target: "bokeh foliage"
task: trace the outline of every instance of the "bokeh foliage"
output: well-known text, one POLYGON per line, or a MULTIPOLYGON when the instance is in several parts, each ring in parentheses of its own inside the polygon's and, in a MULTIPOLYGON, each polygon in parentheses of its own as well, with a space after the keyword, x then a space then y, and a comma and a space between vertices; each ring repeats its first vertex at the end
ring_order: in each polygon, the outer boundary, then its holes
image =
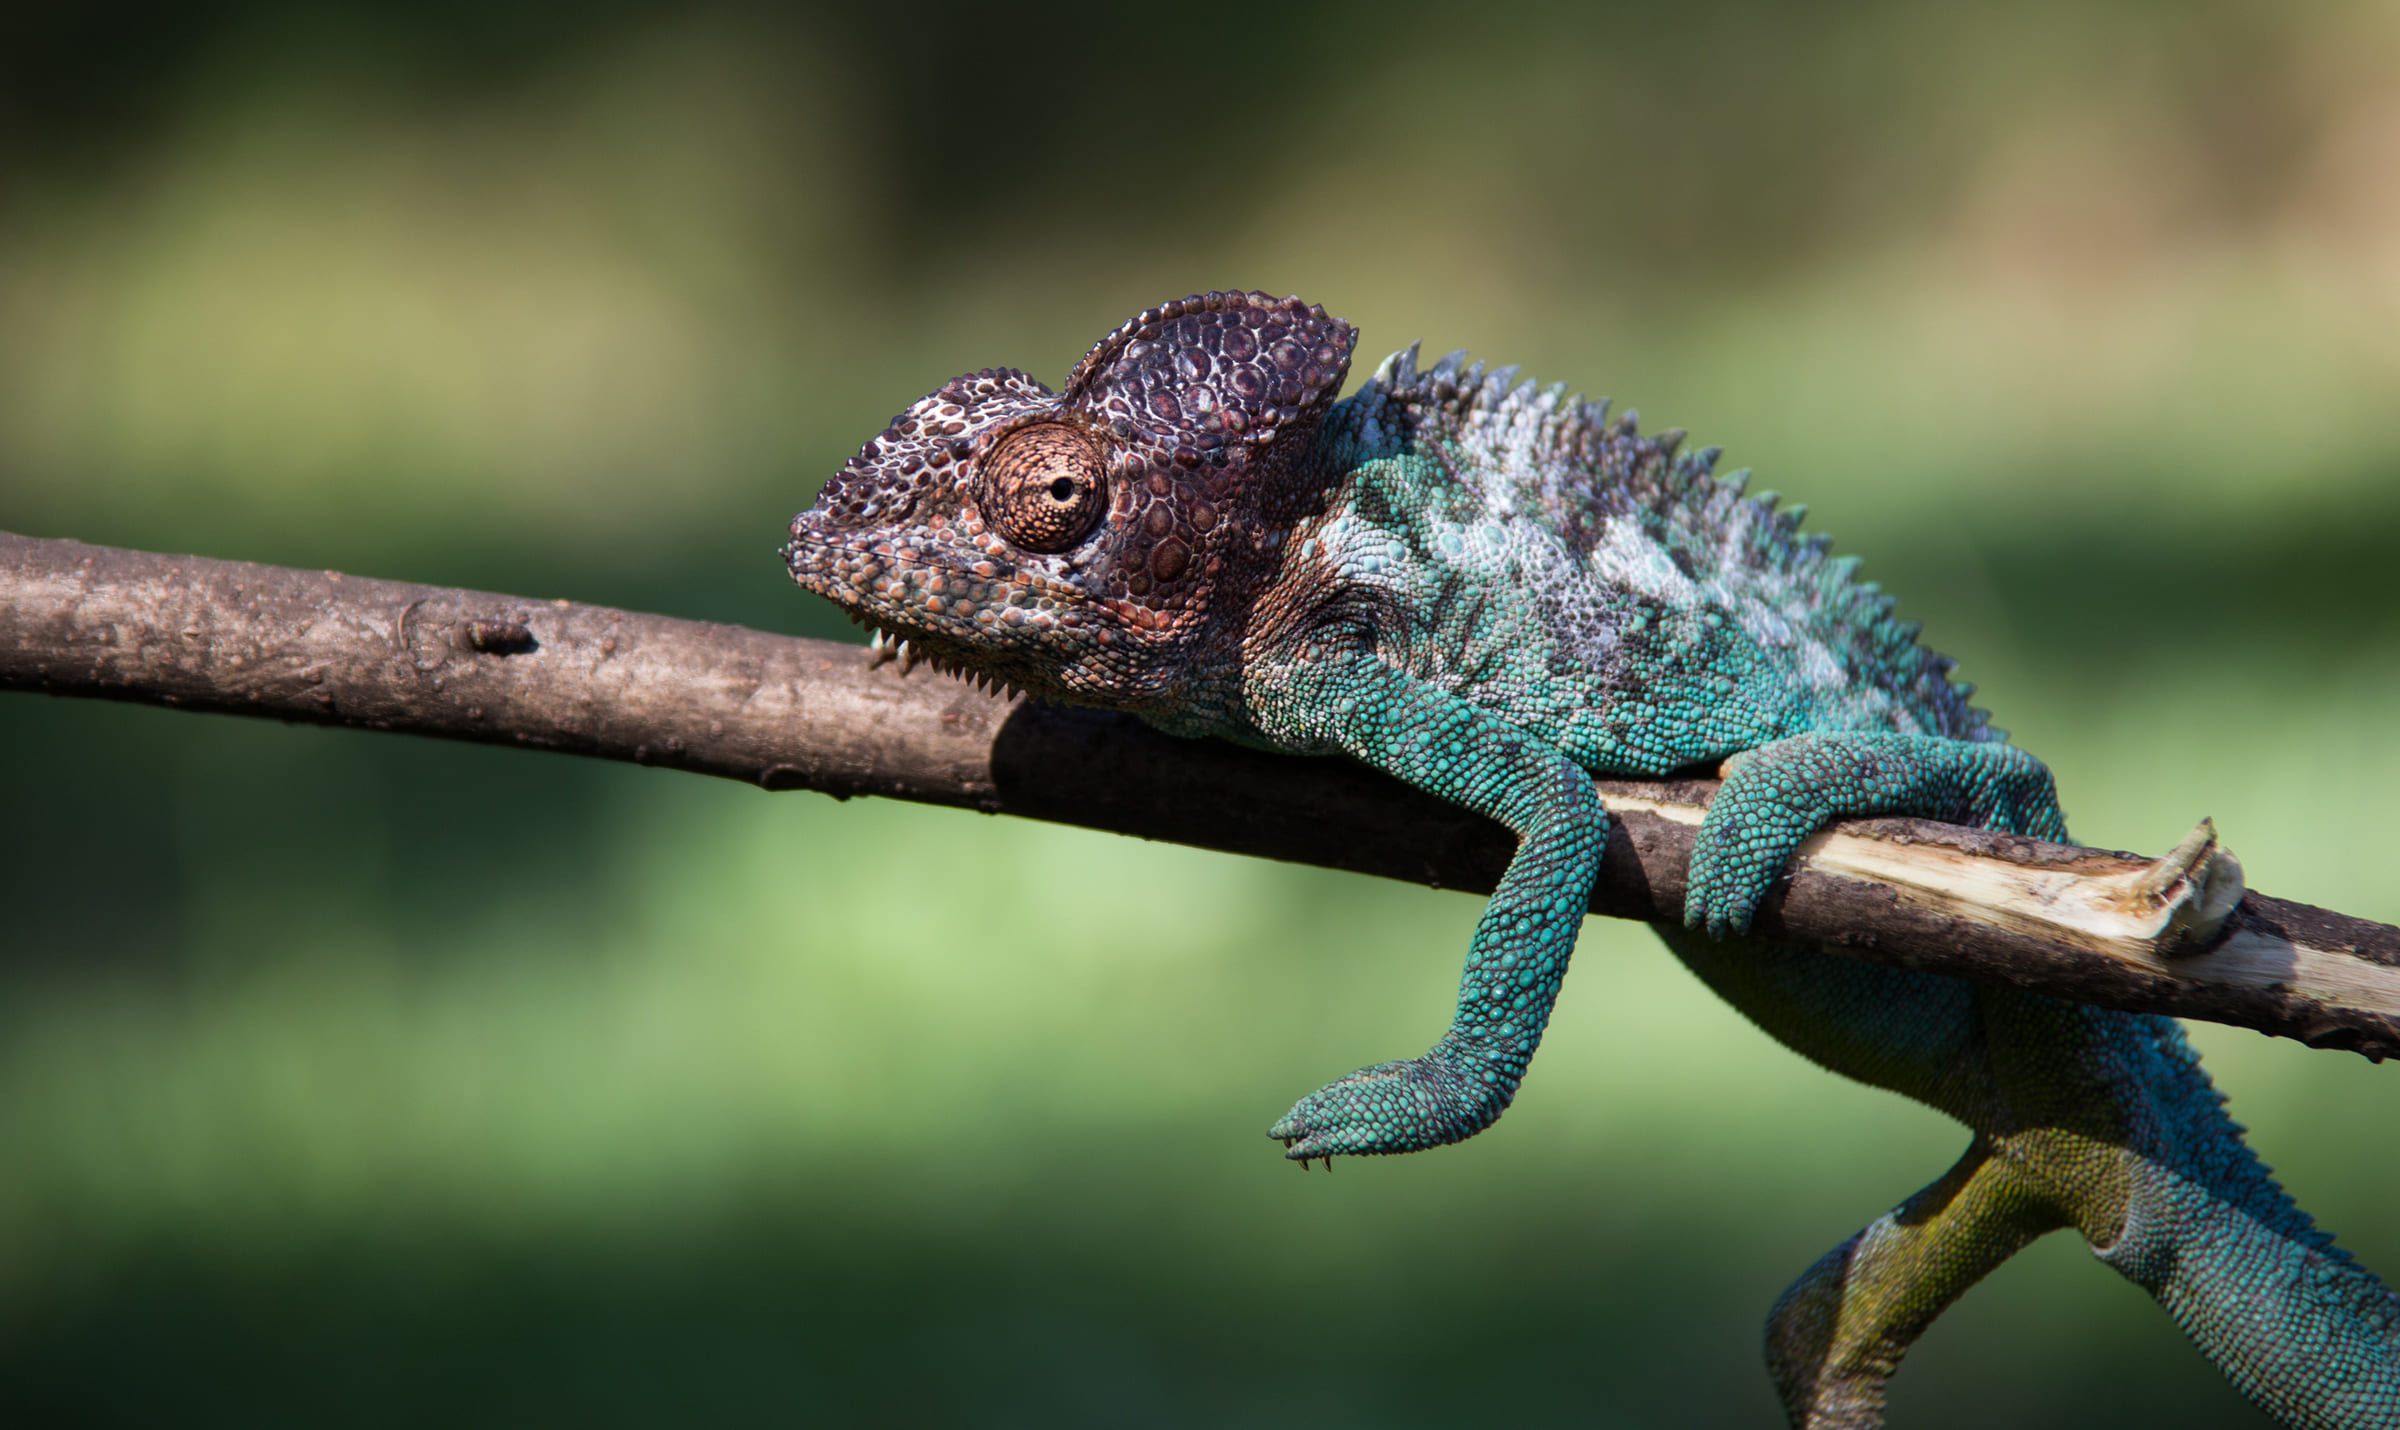
MULTIPOLYGON (((1221 285, 1299 292, 1362 325, 1371 355, 1420 336, 1617 394, 1804 497, 2047 761, 2085 840, 2155 850, 2212 813, 2262 889, 2397 920, 2400 672, 2400 16, 2369 3, 1413 5, 1010 8, 933 2, 801 13, 620 4, 89 5, 0 18, 0 527, 617 604, 823 635, 849 629, 785 583, 772 554, 783 519, 884 417, 955 371, 1006 362, 1055 379, 1089 341, 1144 304, 1221 285)), ((481 749, 15 696, 0 698, 8 803, 0 977, 0 1408, 26 1423, 648 1423, 1360 1425, 1773 1423, 1756 1330, 1775 1292, 1819 1253, 1949 1164, 1963 1135, 1926 1111, 1818 1074, 1711 1001, 1641 930, 1594 923, 1533 1081, 1504 1126, 1464 1147, 1300 1178, 1258 1134, 1293 1097, 1360 1063, 1417 1050, 1446 1016, 1474 900, 1076 832, 481 749)), ((2257 1423, 2138 1294, 2053 1237, 1940 1322, 1896 1385, 1899 1424, 2257 1423)), ((2197 1033, 2264 1155, 2369 1264, 2400 1274, 2393 1073, 2220 1028, 2197 1033)))

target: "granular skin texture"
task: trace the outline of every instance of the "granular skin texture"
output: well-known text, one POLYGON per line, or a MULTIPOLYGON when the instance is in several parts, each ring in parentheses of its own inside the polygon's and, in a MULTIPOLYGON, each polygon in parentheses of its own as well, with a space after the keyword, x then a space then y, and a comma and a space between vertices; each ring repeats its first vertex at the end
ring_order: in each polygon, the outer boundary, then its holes
POLYGON ((1520 844, 1476 928, 1450 1029, 1427 1052, 1358 1070, 1301 1099, 1270 1131, 1294 1160, 1414 1152, 1473 1136, 1501 1117, 1529 1070, 1585 915, 1609 825, 1591 775, 1651 776, 1721 762, 1726 777, 1696 838, 1684 924, 1659 933, 1703 981, 1779 1041, 1831 1070, 1924 1101, 1965 1124, 1971 1139, 1958 1164, 1805 1271, 1769 1314, 1766 1359, 1793 1424, 1814 1427, 1880 1426, 1887 1382, 1910 1343, 1954 1297, 2038 1235, 2073 1227, 2103 1262, 2149 1292, 2238 1388, 2283 1425, 2400 1428, 2400 1302, 2302 1213, 2245 1146, 2176 1023, 1862 963, 1746 935, 1759 900, 1812 830, 1842 816, 1898 813, 2063 841, 2068 834, 2047 768, 2005 740, 1881 592, 1777 505, 1672 433, 1640 435, 1635 417, 1453 356, 1422 370, 1412 345, 1338 402, 1357 334, 1317 306, 1257 293, 1208 293, 1144 312, 1094 346, 1057 393, 1012 368, 959 376, 893 419, 791 524, 791 574, 931 661, 1059 700, 1125 709, 1174 734, 1358 759, 1509 827, 1520 844))

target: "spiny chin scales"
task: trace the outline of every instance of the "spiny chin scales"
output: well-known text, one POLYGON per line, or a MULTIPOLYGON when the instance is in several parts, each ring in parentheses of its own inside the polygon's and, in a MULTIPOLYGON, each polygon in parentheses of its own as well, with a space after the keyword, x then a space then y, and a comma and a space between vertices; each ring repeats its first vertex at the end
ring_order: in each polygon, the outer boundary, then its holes
POLYGON ((940 673, 966 682, 987 693, 1006 700, 1022 699, 1027 692, 1014 682, 945 657, 915 651, 908 640, 894 638, 878 626, 869 626, 863 616, 851 612, 852 623, 869 629, 870 669, 897 661, 904 677, 916 666, 923 665, 940 673))

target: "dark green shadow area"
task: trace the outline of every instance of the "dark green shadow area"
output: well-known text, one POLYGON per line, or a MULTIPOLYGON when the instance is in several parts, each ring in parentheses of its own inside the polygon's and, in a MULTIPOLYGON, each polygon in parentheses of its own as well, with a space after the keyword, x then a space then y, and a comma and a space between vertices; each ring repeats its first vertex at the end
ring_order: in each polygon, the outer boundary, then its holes
MULTIPOLYGON (((1754 1318, 1729 1305, 1760 1289, 1745 1266, 1776 1248, 1718 1219, 1656 1214, 1656 1188, 1608 1187, 1650 1203, 1648 1215, 1521 1216, 1530 1199, 1512 1195, 1486 1208, 1472 1246, 1420 1240, 1435 1228, 1376 1215, 1393 1245, 1373 1264, 1239 1253, 1240 1220, 1191 1205, 1143 1210, 1150 1178, 1049 1175, 977 1204, 930 1209, 886 1171, 881 1177, 821 1177, 773 1197, 776 1211, 735 1212, 685 1230, 585 1245, 549 1235, 482 1241, 415 1232, 290 1241, 233 1260, 164 1247, 138 1255, 39 1317, 16 1316, 0 1366, 0 1407, 21 1423, 83 1425, 197 1424, 657 1424, 1383 1426, 1769 1423, 1772 1399, 1749 1357, 1754 1318), (875 1214, 900 1205, 917 1220, 875 1214)), ((2027 1305, 2009 1287, 1966 1345, 1932 1350, 1902 1396, 1949 1425, 2103 1423, 2158 1414, 2198 1426, 2252 1421, 2169 1334, 2124 1338, 2027 1305), (2040 1377, 2011 1371, 2038 1356, 2040 1377)), ((1544 1183, 1548 1204, 1577 1201, 1573 1185, 1544 1183)))

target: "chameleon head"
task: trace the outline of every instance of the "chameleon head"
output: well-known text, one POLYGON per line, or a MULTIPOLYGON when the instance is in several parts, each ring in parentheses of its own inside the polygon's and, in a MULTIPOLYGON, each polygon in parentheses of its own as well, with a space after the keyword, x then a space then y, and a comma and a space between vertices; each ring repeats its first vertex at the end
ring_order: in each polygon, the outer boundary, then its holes
POLYGON ((826 483, 815 506, 794 518, 785 554, 795 580, 938 661, 971 667, 1047 694, 1137 708, 1176 683, 1186 649, 1226 604, 1229 573, 1257 565, 1248 549, 1271 524, 1256 519, 1288 489, 1347 370, 1356 330, 1315 306, 1255 293, 1207 293, 1146 311, 1098 343, 1056 393, 1014 369, 988 369, 956 378, 903 412, 826 483))

